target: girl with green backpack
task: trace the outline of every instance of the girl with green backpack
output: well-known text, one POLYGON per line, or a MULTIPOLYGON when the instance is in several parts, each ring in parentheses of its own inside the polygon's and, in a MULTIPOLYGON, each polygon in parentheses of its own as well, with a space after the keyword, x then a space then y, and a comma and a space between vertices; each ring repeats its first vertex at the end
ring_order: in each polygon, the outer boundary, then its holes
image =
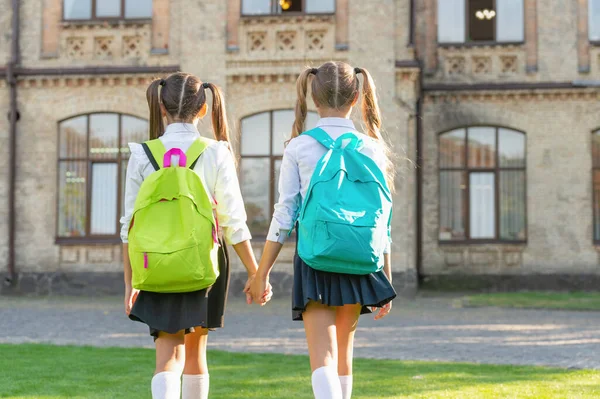
MULTIPOLYGON (((146 91, 150 113, 150 141, 142 144, 130 144, 131 155, 126 174, 125 201, 121 235, 124 245, 125 310, 130 319, 147 324, 156 343, 156 371, 151 383, 152 398, 158 399, 208 399, 209 383, 206 350, 209 329, 222 327, 229 279, 229 259, 224 241, 233 246, 248 272, 248 288, 258 268, 250 244, 250 236, 232 152, 229 146, 229 135, 222 93, 216 85, 202 82, 195 75, 175 73, 165 78, 154 80, 146 91), (195 125, 207 114, 207 91, 212 92, 212 122, 215 140, 201 137, 195 125)), ((268 301, 272 294, 269 285, 260 301, 268 301)))
POLYGON ((282 159, 279 184, 279 196, 257 275, 249 288, 253 298, 258 303, 264 303, 263 293, 269 285, 269 274, 287 236, 297 226, 297 251, 294 259, 293 318, 304 322, 312 372, 312 387, 316 399, 350 399, 352 390, 352 364, 354 335, 360 314, 369 313, 375 308, 380 308, 374 319, 385 317, 391 311, 391 302, 396 294, 391 284, 390 229, 392 202, 390 188, 393 184, 393 166, 388 156, 388 148, 380 133, 381 118, 373 81, 367 69, 353 68, 344 62, 328 62, 317 68, 307 68, 299 77, 297 83, 298 97, 295 122, 282 159), (307 86, 310 81, 313 101, 321 118, 314 129, 305 132, 307 86), (362 114, 367 133, 358 133, 349 117, 360 96, 359 74, 363 76, 362 101, 362 114))

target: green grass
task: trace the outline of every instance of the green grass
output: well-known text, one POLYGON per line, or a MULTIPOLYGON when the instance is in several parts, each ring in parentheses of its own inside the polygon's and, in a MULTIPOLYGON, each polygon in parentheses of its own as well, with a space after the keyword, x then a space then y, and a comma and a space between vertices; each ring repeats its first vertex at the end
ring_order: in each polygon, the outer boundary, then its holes
MULTIPOLYGON (((482 398, 583 399, 600 397, 600 371, 583 370, 569 371, 560 369, 423 362, 409 362, 356 359, 355 364, 355 398, 374 399, 415 398, 423 399, 482 398)), ((153 371, 154 351, 146 349, 132 349, 46 346, 42 345, 0 345, 0 398, 22 399, 107 398, 150 398, 149 383, 153 371)), ((222 399, 261 398, 311 398, 310 373, 307 357, 302 356, 240 354, 212 351, 209 355, 211 378, 211 397, 222 399)))
POLYGON ((462 299, 463 306, 469 307, 489 307, 522 308, 549 309, 574 310, 587 310, 600 311, 600 293, 584 292, 563 293, 551 292, 521 292, 519 293, 499 293, 481 294, 469 296, 462 299))

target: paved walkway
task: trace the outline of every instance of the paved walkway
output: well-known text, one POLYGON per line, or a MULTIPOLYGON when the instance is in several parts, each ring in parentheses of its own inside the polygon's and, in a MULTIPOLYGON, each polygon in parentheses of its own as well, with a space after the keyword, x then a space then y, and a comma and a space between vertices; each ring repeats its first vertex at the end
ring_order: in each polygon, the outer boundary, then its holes
MULTIPOLYGON (((420 298, 414 301, 397 300, 391 315, 386 319, 376 322, 369 316, 363 316, 358 329, 355 353, 357 357, 385 358, 411 360, 460 361, 500 364, 519 364, 600 369, 600 313, 527 310, 481 309, 464 309, 453 306, 455 302, 452 298, 420 298)), ((144 325, 126 320, 119 298, 87 299, 83 298, 30 299, 0 297, 0 343, 42 343, 134 347, 152 347, 152 342, 144 325)), ((264 308, 246 306, 241 298, 232 298, 226 317, 226 328, 210 335, 211 348, 233 351, 290 353, 306 353, 302 323, 291 321, 288 301, 274 301, 264 308)))

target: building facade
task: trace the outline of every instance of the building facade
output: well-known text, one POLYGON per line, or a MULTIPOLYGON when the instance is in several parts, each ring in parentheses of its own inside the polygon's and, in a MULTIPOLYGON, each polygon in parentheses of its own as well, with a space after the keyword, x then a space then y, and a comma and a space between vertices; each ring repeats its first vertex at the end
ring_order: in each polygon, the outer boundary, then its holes
POLYGON ((454 276, 454 281, 465 276, 495 277, 517 287, 597 288, 599 272, 600 205, 599 145, 600 111, 597 88, 600 81, 600 1, 594 0, 416 0, 414 42, 423 73, 421 149, 422 161, 422 221, 421 274, 428 276, 454 276))
MULTIPOLYGON (((369 69, 376 79, 386 132, 395 147, 409 155, 414 151, 416 90, 419 69, 397 67, 397 60, 412 59, 412 49, 408 47, 410 28, 410 4, 405 1, 381 1, 315 0, 274 2, 257 0, 198 1, 168 0, 19 0, 18 63, 11 49, 15 28, 0 41, 0 54, 6 61, 8 78, 1 83, 0 107, 9 111, 11 86, 17 93, 18 120, 13 135, 10 121, 0 120, 0 190, 9 194, 14 170, 14 195, 0 196, 0 258, 15 260, 0 266, 8 278, 3 290, 26 292, 120 292, 121 248, 118 236, 124 176, 128 155, 127 143, 146 139, 148 115, 145 92, 151 78, 182 70, 224 87, 235 150, 240 159, 239 172, 257 256, 260 254, 276 195, 276 180, 284 143, 291 131, 296 95, 295 81, 302 68, 334 59, 369 69), (11 170, 11 136, 16 138, 15 168, 11 170)), ((394 270, 397 286, 402 290, 416 287, 415 221, 414 216, 415 171, 405 159, 400 162, 394 223, 394 270)), ((281 291, 289 289, 294 244, 287 245, 273 276, 281 291)), ((13 9, 9 0, 0 3, 3 26, 10 27, 13 9)), ((233 262, 233 288, 245 279, 242 265, 233 262)), ((210 135, 210 120, 200 122, 200 130, 210 135)), ((311 108, 308 125, 316 122, 315 108, 311 108)))
MULTIPOLYGON (((18 46, 14 46, 16 30, 7 31, 0 43, 0 57, 6 60, 6 79, 0 83, 0 108, 19 111, 16 123, 0 118, 0 191, 0 226, 0 258, 10 260, 0 266, 11 282, 1 289, 28 292, 111 292, 120 288, 121 250, 117 230, 129 141, 143 141, 147 134, 145 90, 150 79, 178 70, 187 71, 224 88, 245 201, 257 256, 261 250, 274 201, 279 162, 292 125, 296 77, 303 67, 335 59, 369 69, 375 79, 383 115, 384 131, 395 149, 397 172, 393 227, 393 271, 399 292, 414 292, 419 276, 429 282, 473 282, 472 287, 486 287, 490 284, 523 287, 595 288, 600 280, 600 113, 597 88, 600 84, 600 0, 236 0, 187 2, 182 0, 4 0, 0 2, 2 26, 13 26, 14 3, 18 3, 18 46), (11 107, 11 89, 17 93, 16 107, 11 107)), ((273 277, 283 291, 288 290, 294 245, 287 245, 273 277)), ((233 262, 234 288, 245 278, 241 264, 233 262)), ((202 121, 200 130, 210 135, 210 121, 202 121)), ((315 108, 310 108, 309 126, 316 121, 315 108)))

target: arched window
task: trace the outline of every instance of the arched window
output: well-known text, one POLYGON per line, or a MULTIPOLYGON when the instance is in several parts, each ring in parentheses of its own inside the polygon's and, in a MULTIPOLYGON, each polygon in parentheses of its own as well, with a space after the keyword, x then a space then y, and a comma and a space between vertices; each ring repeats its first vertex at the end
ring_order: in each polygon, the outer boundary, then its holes
MULTIPOLYGON (((254 236, 266 236, 275 203, 278 199, 277 190, 279 171, 284 150, 285 143, 290 137, 295 115, 293 110, 276 110, 252 115, 241 120, 241 187, 248 216, 248 224, 254 236)), ((314 128, 318 119, 316 112, 309 112, 307 117, 306 128, 314 128)))
POLYGON ((439 241, 497 241, 520 242, 526 241, 526 138, 524 133, 504 128, 492 127, 470 127, 457 129, 439 135, 439 192, 440 198, 439 221, 439 241))
POLYGON ((148 124, 146 120, 131 116, 114 113, 94 113, 78 116, 59 122, 58 181, 58 202, 57 235, 59 239, 92 238, 96 240, 118 240, 119 225, 124 191, 125 172, 129 155, 128 142, 141 142, 148 139, 148 124))
POLYGON ((593 195, 594 223, 593 221, 594 240, 596 243, 600 243, 600 129, 592 134, 592 162, 593 168, 592 172, 593 180, 593 195))

